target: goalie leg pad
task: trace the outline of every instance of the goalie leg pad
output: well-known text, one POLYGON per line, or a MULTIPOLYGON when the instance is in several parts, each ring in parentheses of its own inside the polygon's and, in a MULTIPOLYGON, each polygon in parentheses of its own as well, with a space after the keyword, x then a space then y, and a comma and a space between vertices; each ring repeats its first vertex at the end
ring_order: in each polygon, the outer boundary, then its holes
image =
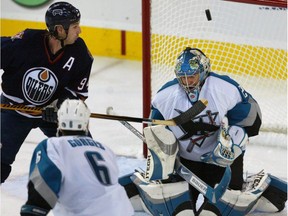
POLYGON ((194 216, 193 212, 192 207, 190 203, 190 198, 188 190, 188 184, 184 181, 169 183, 162 183, 158 181, 148 181, 144 178, 142 174, 136 171, 131 177, 132 180, 136 186, 137 186, 145 212, 154 216, 161 215, 165 216, 178 215, 184 216, 185 215, 194 216))
MULTIPOLYGON (((238 191, 234 190, 230 190, 228 189, 220 200, 216 203, 216 207, 217 207, 220 213, 215 215, 228 216, 244 216, 253 209, 253 208, 257 202, 260 195, 256 194, 238 191)), ((201 211, 205 211, 206 209, 205 208, 201 211)))
MULTIPOLYGON (((268 174, 265 174, 262 170, 261 172, 253 176, 252 182, 248 186, 246 190, 244 191, 227 189, 223 196, 221 198, 215 205, 218 209, 220 213, 221 216, 243 216, 250 212, 254 210, 258 201, 263 193, 267 188, 271 180, 268 174)), ((204 209, 205 211, 205 207, 204 205, 204 209)))
POLYGON ((166 129, 164 125, 159 125, 155 126, 151 126, 144 128, 144 134, 146 141, 148 149, 147 163, 146 170, 145 178, 148 180, 169 179, 169 175, 173 173, 176 156, 178 152, 178 143, 174 135, 170 130, 166 129))
POLYGON ((222 216, 220 212, 217 207, 213 204, 209 202, 206 202, 200 207, 199 212, 199 216, 222 216))
POLYGON ((134 210, 137 211, 144 211, 139 194, 138 188, 136 186, 132 181, 130 177, 134 174, 132 173, 125 175, 119 178, 118 183, 123 186, 130 201, 132 205, 134 210))
POLYGON ((260 199, 257 206, 257 210, 260 211, 273 213, 282 211, 285 207, 285 204, 287 200, 287 182, 284 181, 270 174, 269 175, 271 181, 267 189, 265 190, 260 199))

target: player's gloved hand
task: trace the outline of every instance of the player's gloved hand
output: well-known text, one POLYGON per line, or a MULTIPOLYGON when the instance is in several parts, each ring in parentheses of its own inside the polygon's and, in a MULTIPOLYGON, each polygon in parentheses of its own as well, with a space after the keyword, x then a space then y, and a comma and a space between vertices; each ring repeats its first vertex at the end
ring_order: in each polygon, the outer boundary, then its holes
POLYGON ((50 105, 47 106, 42 109, 42 118, 44 121, 56 123, 58 122, 57 119, 57 114, 58 108, 56 107, 54 107, 50 105))
POLYGON ((57 101, 58 100, 54 101, 50 104, 42 109, 42 119, 45 121, 49 122, 56 123, 58 122, 57 115, 58 108, 57 105, 57 101))
POLYGON ((223 167, 230 166, 238 156, 242 154, 246 147, 246 143, 248 142, 248 137, 246 133, 243 128, 236 126, 229 126, 227 117, 224 117, 221 123, 221 126, 219 132, 218 138, 218 142, 216 146, 212 152, 208 152, 202 155, 201 158, 202 161, 207 163, 211 163, 223 167))

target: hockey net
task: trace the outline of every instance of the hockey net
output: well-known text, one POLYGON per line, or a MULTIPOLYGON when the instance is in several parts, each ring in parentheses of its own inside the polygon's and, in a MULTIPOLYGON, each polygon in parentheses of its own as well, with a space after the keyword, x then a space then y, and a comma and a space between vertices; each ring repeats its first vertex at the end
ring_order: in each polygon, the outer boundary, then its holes
POLYGON ((287 36, 287 0, 256 0, 252 1, 246 0, 233 1, 197 0, 142 0, 143 30, 143 111, 144 117, 149 116, 151 99, 165 82, 174 78, 174 71, 175 61, 180 52, 187 46, 199 48, 210 58, 212 71, 222 74, 226 74, 235 79, 257 100, 261 107, 262 115, 262 123, 261 132, 270 133, 268 141, 266 136, 259 136, 257 143, 271 145, 282 145, 286 147, 287 141, 287 36), (208 21, 205 10, 209 9, 212 20, 208 21))

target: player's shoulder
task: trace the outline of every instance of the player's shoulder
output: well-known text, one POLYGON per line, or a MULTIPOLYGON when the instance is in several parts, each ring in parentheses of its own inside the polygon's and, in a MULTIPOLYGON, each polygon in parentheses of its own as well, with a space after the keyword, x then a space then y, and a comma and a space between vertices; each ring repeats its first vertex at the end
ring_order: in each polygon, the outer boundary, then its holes
POLYGON ((177 87, 178 83, 178 82, 177 78, 175 78, 172 80, 167 82, 159 89, 157 93, 161 92, 165 90, 166 91, 170 88, 177 87))
POLYGON ((202 88, 203 90, 204 88, 206 92, 209 92, 213 94, 219 94, 223 95, 220 97, 234 97, 234 96, 239 94, 239 92, 241 96, 243 91, 244 91, 237 81, 232 78, 231 77, 226 75, 222 75, 212 72, 211 71, 205 82, 202 88), (217 91, 214 90, 218 89, 217 90, 217 91))
POLYGON ((77 54, 78 53, 83 57, 89 57, 92 61, 93 59, 93 57, 90 52, 84 40, 80 37, 75 41, 75 43, 69 46, 68 45, 68 50, 73 49, 73 50, 77 50, 77 54))
POLYGON ((12 36, 11 37, 12 40, 22 39, 26 40, 29 39, 33 39, 40 37, 44 37, 44 35, 48 33, 47 32, 46 30, 34 29, 30 29, 28 28, 24 30, 19 32, 16 34, 12 36))
POLYGON ((220 83, 227 83, 231 84, 235 86, 238 86, 239 85, 236 80, 235 80, 229 76, 228 75, 224 75, 218 74, 214 72, 210 72, 208 78, 207 76, 207 80, 209 80, 211 84, 214 83, 218 85, 220 83))
POLYGON ((164 84, 156 94, 153 99, 153 103, 156 104, 164 104, 172 102, 177 99, 182 98, 182 95, 185 94, 185 93, 182 88, 179 84, 177 79, 176 78, 164 84))
POLYGON ((1 37, 1 46, 2 44, 5 48, 5 45, 18 46, 24 47, 29 46, 27 47, 35 46, 35 44, 41 40, 43 40, 44 37, 47 32, 46 30, 30 29, 25 29, 21 31, 12 36, 8 37, 1 37))
POLYGON ((76 44, 74 45, 82 48, 87 48, 87 46, 83 38, 79 37, 78 37, 74 44, 76 44))
POLYGON ((46 34, 48 34, 47 30, 41 29, 30 29, 28 28, 24 30, 24 33, 27 37, 27 35, 30 36, 35 36, 33 35, 37 36, 40 35, 42 36, 46 34))
POLYGON ((34 150, 34 152, 36 152, 40 150, 47 149, 47 143, 49 139, 50 138, 46 138, 44 139, 40 142, 39 142, 34 150))

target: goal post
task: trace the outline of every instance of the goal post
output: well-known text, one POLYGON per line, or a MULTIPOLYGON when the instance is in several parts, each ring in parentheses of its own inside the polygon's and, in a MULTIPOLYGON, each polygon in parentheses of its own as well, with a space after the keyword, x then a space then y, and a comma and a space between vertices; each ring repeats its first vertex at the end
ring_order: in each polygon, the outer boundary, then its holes
MULTIPOLYGON (((271 139, 267 139, 266 135, 261 134, 262 138, 254 141, 264 145, 272 144, 286 146, 287 140, 287 0, 198 0, 142 0, 143 79, 143 117, 149 117, 151 100, 162 85, 174 78, 174 68, 176 59, 180 52, 187 46, 199 48, 210 58, 212 71, 230 76, 238 81, 259 103, 262 113, 262 122, 261 133, 266 132, 271 139), (212 20, 208 21, 205 10, 210 10, 212 20)), ((148 153, 144 144, 143 151, 145 157, 148 153)))

